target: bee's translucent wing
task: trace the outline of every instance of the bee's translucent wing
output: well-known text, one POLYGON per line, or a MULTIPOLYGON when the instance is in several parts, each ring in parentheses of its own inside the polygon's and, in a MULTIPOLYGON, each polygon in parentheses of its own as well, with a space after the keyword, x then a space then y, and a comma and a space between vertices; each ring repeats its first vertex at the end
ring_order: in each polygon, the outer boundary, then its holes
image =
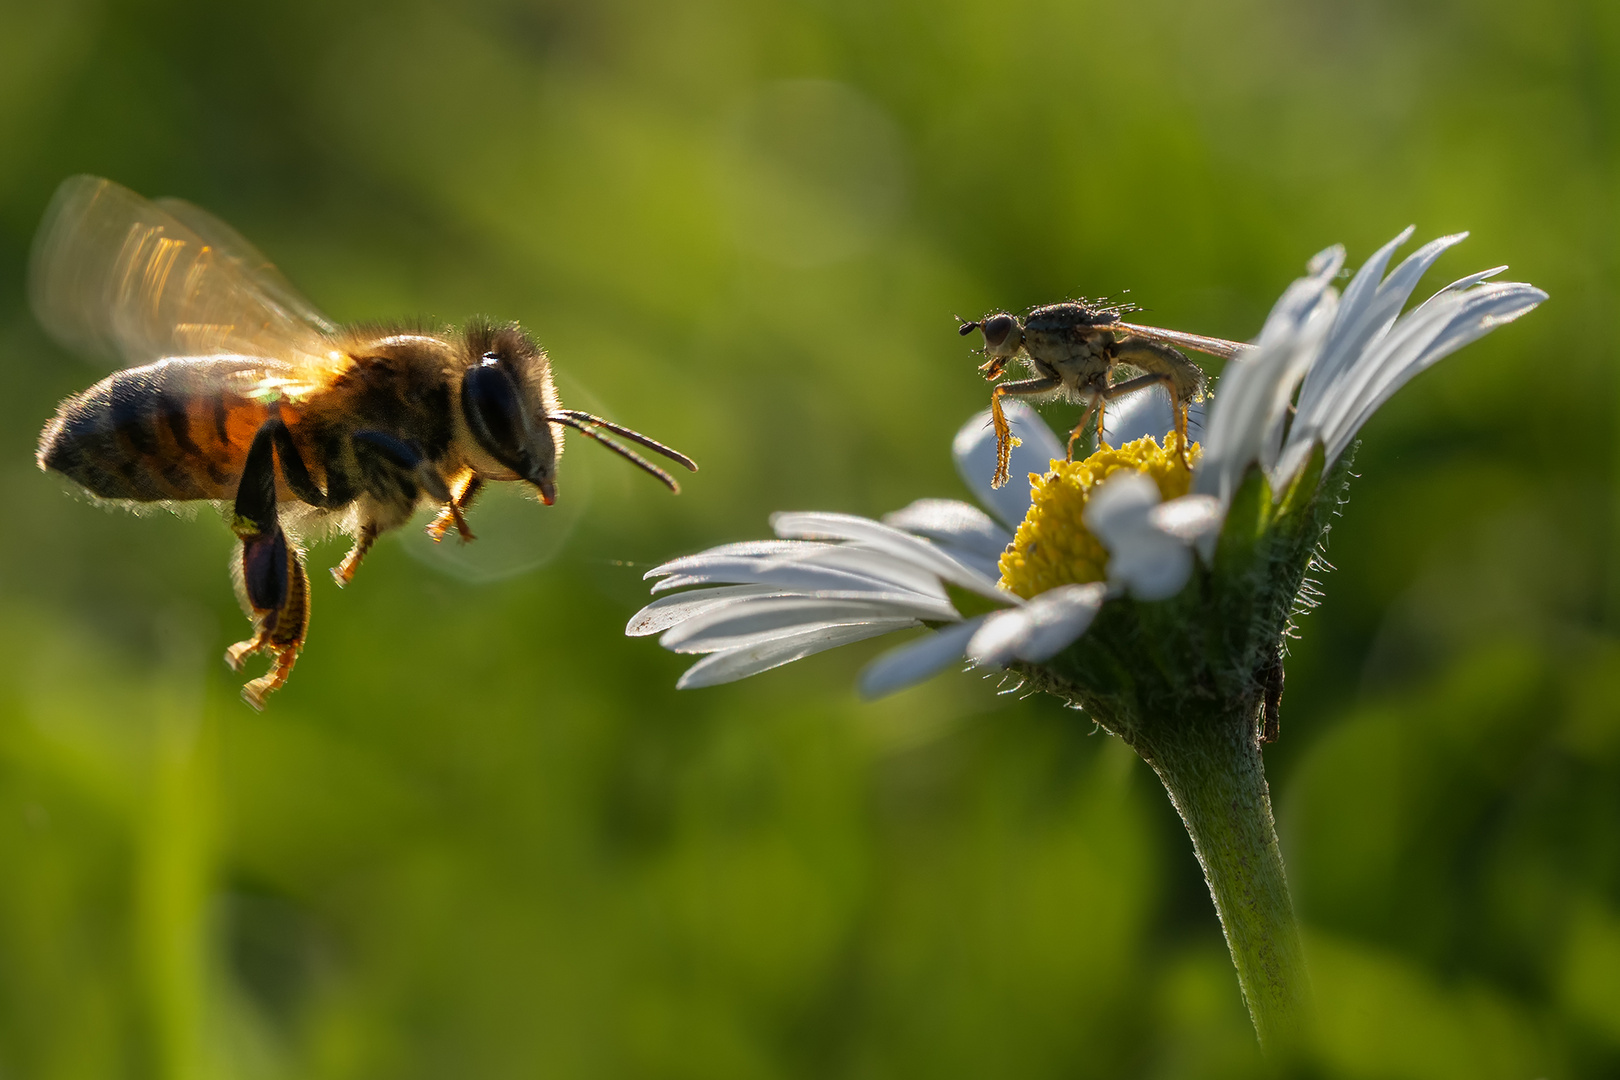
POLYGON ((1231 359, 1255 347, 1251 345, 1188 333, 1138 325, 1117 321, 1108 326, 1179 347, 1227 359, 1231 359))
POLYGON ((259 356, 278 361, 302 373, 340 363, 328 337, 336 328, 293 288, 257 250, 223 222, 181 200, 150 201, 109 180, 78 175, 63 182, 48 207, 32 249, 29 276, 30 301, 43 327, 63 345, 91 355, 137 365, 165 357, 222 354, 259 356))
POLYGON ((158 198, 152 203, 168 213, 241 268, 265 298, 323 334, 332 334, 338 328, 291 284, 265 255, 230 225, 202 208, 179 198, 158 198))

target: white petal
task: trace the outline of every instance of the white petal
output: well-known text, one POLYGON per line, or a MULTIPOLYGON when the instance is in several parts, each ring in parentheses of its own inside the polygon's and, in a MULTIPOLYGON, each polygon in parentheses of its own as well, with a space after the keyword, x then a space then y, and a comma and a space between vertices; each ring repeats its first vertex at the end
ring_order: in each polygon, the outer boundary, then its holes
POLYGON ((1420 311, 1415 311, 1398 320, 1387 333, 1370 345, 1334 382, 1327 397, 1318 410, 1319 423, 1315 433, 1328 447, 1331 461, 1333 434, 1343 429, 1370 385, 1386 373, 1406 367, 1424 354, 1452 317, 1466 301, 1465 296, 1452 294, 1426 302, 1420 311))
POLYGON ((1107 596, 1106 586, 1100 582, 1077 585, 1062 586, 1040 595, 1026 607, 1033 609, 1030 628, 1016 652, 1018 659, 1033 663, 1043 662, 1070 645, 1088 629, 1107 596))
POLYGON ((675 574, 689 574, 695 571, 700 571, 712 563, 774 555, 813 545, 801 541, 757 540, 722 545, 691 555, 668 561, 646 572, 643 577, 643 581, 675 574))
POLYGON ((1004 666, 1014 658, 1036 663, 1048 659, 1080 637, 1091 623, 1107 595, 1106 585, 1095 583, 1061 586, 1038 595, 1023 608, 991 614, 968 642, 966 653, 969 661, 982 666, 1004 666))
POLYGON ((1148 513, 1162 501, 1157 485, 1146 475, 1132 471, 1120 470, 1096 486, 1087 501, 1084 516, 1086 525, 1102 540, 1117 532, 1134 531, 1146 524, 1148 513))
POLYGON ((1109 567, 1109 581, 1129 589, 1133 596, 1145 601, 1163 600, 1178 594, 1190 578, 1192 569, 1192 553, 1187 545, 1154 531, 1144 531, 1117 552, 1111 552, 1109 567))
POLYGON ((859 681, 859 692, 867 699, 882 697, 925 680, 961 658, 965 645, 985 620, 985 616, 978 616, 883 653, 862 671, 859 681))
POLYGON ((1368 359, 1378 367, 1351 405, 1324 435, 1329 464, 1340 455, 1375 411, 1412 377, 1464 346, 1533 309, 1547 298, 1547 294, 1536 287, 1520 283, 1494 283, 1476 287, 1460 295, 1460 301, 1443 324, 1421 350, 1404 353, 1391 350, 1390 354, 1368 359))
POLYGON ((1291 353, 1283 363, 1275 381, 1262 423, 1264 432, 1256 459, 1263 468, 1271 468, 1280 456, 1285 427, 1289 418, 1295 391, 1314 364, 1320 354, 1322 343, 1336 321, 1336 300, 1330 290, 1301 328, 1291 353))
POLYGON ((1097 487, 1088 501, 1084 517, 1086 524, 1109 551, 1108 580, 1142 600, 1166 599, 1180 591, 1192 573, 1192 555, 1185 541, 1156 527, 1151 515, 1161 502, 1157 485, 1141 473, 1117 473, 1097 487))
POLYGON ((1219 500, 1211 496, 1187 495, 1161 504, 1149 512, 1149 521, 1155 528, 1186 543, 1193 544, 1212 533, 1218 533, 1224 521, 1224 510, 1219 500))
POLYGON ((756 599, 715 609, 692 618, 668 630, 659 641, 660 645, 673 652, 706 653, 740 649, 816 628, 884 623, 888 625, 919 624, 917 620, 907 612, 884 605, 806 597, 773 597, 756 599))
POLYGON ((833 592, 904 593, 945 601, 945 594, 936 577, 885 553, 831 544, 807 544, 781 556, 747 557, 709 560, 695 572, 661 579, 651 590, 656 593, 697 584, 760 584, 803 593, 833 592))
POLYGON ((940 499, 919 499, 901 510, 885 515, 881 520, 886 525, 922 536, 949 548, 958 549, 997 559, 1013 538, 1012 533, 998 525, 991 517, 977 507, 961 501, 940 499))
POLYGON ((1268 344, 1268 339, 1292 336, 1309 318, 1329 290, 1343 263, 1345 254, 1342 245, 1335 245, 1318 253, 1309 261, 1308 276, 1294 280, 1274 305, 1256 343, 1260 348, 1268 344))
POLYGON ((989 409, 977 414, 958 430, 953 443, 953 455, 959 475, 982 505, 986 506, 1007 528, 1015 530, 1026 515, 1031 501, 1030 485, 1023 480, 1030 473, 1043 474, 1049 470, 1051 461, 1065 459, 1064 445, 1033 409, 1020 402, 1005 402, 1004 412, 1013 433, 1023 444, 1012 449, 1009 468, 1012 480, 1000 489, 990 487, 996 461, 996 443, 989 409))
POLYGON ((1297 379, 1303 375, 1328 328, 1338 300, 1329 285, 1342 262, 1343 248, 1331 248, 1312 259, 1312 276, 1295 280, 1272 309, 1254 352, 1228 363, 1208 418, 1208 435, 1194 482, 1194 491, 1228 501, 1248 466, 1270 451, 1278 417, 1284 411, 1297 379))
POLYGON ((1318 423, 1317 408, 1324 395, 1343 371, 1356 360, 1372 340, 1386 332, 1404 304, 1421 273, 1445 249, 1463 238, 1462 234, 1432 242, 1403 262, 1399 271, 1386 282, 1383 276, 1393 251, 1410 239, 1415 230, 1410 226, 1381 248, 1362 266, 1346 291, 1339 316, 1325 343, 1321 357, 1313 367, 1301 389, 1298 417, 1307 426, 1318 423))
MULTIPOLYGON (((1397 322, 1401 310, 1422 276, 1444 252, 1467 237, 1467 233, 1452 234, 1429 242, 1402 262, 1376 289, 1368 290, 1363 283, 1381 272, 1391 250, 1412 233, 1410 228, 1370 259, 1352 284, 1356 290, 1355 307, 1342 311, 1317 363, 1313 367, 1301 389, 1295 417, 1284 456, 1302 464, 1315 442, 1331 443, 1327 433, 1343 415, 1346 396, 1364 381, 1360 368, 1369 354, 1388 346, 1392 330, 1452 290, 1464 289, 1498 272, 1501 268, 1468 277, 1441 290, 1424 305, 1397 322)), ((1291 479, 1291 469, 1279 468, 1279 478, 1291 479)))
POLYGON ((907 556, 874 549, 858 544, 817 544, 810 548, 788 553, 765 563, 765 567, 785 569, 809 567, 829 569, 863 577, 885 586, 941 599, 946 596, 938 575, 919 565, 907 556))
POLYGON ((966 656, 971 663, 980 666, 1004 666, 1013 656, 1018 646, 1023 642, 1028 625, 1023 615, 1029 605, 1022 609, 992 613, 966 644, 966 656))
POLYGON ((687 670, 677 682, 677 689, 705 687, 735 681, 835 647, 916 625, 910 620, 886 620, 860 625, 815 628, 782 636, 747 647, 711 654, 687 670))
POLYGON ((630 619, 625 631, 627 636, 646 636, 659 633, 689 618, 711 609, 739 602, 750 597, 785 595, 771 586, 741 585, 702 589, 656 599, 638 612, 630 619))
POLYGON ((780 512, 771 516, 771 525, 783 538, 832 538, 858 541, 860 545, 882 551, 928 571, 940 579, 1003 602, 1012 602, 1018 599, 998 588, 996 580, 968 567, 928 541, 872 520, 854 515, 820 512, 780 512))
MULTIPOLYGON (((1339 320, 1325 345, 1323 360, 1331 362, 1339 351, 1353 352, 1357 347, 1356 342, 1375 332, 1376 326, 1368 317, 1394 251, 1408 242, 1415 232, 1415 226, 1409 225, 1372 255, 1359 269, 1341 296, 1339 320)), ((1332 375, 1331 370, 1313 369, 1311 380, 1332 375)))

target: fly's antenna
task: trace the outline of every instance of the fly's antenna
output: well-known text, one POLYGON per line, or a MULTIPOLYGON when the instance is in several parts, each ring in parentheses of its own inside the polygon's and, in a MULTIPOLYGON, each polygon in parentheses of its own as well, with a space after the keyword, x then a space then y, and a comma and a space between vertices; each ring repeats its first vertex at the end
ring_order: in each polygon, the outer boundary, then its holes
POLYGON ((636 465, 662 482, 674 493, 680 493, 679 484, 668 472, 608 436, 604 431, 620 436, 666 457, 694 472, 698 470, 698 465, 685 455, 634 430, 597 416, 577 410, 559 410, 547 415, 548 420, 571 427, 636 465))
POLYGON ((960 336, 966 336, 980 327, 981 321, 973 321, 963 320, 958 316, 954 316, 960 324, 958 332, 960 336))

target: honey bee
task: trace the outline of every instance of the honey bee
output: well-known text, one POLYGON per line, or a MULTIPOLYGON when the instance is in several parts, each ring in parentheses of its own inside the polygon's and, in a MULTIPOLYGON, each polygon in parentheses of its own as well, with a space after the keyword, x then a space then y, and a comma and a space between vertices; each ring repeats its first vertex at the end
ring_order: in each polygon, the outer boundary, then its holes
POLYGON ((635 444, 695 471, 690 458, 624 426, 560 405, 547 355, 518 325, 474 320, 458 331, 334 325, 301 296, 253 246, 220 220, 181 200, 149 201, 110 180, 78 175, 59 186, 34 241, 30 270, 30 299, 41 324, 64 346, 131 364, 63 402, 40 436, 36 463, 70 478, 98 498, 138 505, 210 501, 224 510, 237 539, 231 575, 254 634, 225 653, 234 670, 256 652, 271 655, 268 673, 245 684, 242 697, 257 710, 287 680, 305 640, 311 603, 300 538, 330 529, 351 535, 353 547, 332 573, 345 586, 378 536, 402 525, 423 505, 440 508, 428 531, 437 541, 453 527, 464 541, 474 539, 464 515, 483 485, 504 480, 532 485, 542 503, 553 504, 564 426, 589 436, 678 492, 674 478, 623 443, 635 444))
POLYGON ((990 382, 1002 376, 1009 361, 1022 357, 1031 369, 1032 378, 998 384, 992 392, 992 420, 997 438, 997 465, 991 486, 999 488, 1008 481, 1010 451, 1015 443, 1001 406, 1002 396, 1037 397, 1062 393, 1087 408, 1067 440, 1071 460, 1074 444, 1095 414, 1098 443, 1102 443, 1105 402, 1160 384, 1169 390, 1185 456, 1187 408, 1191 402, 1203 399, 1208 385, 1204 372, 1173 345, 1229 359, 1252 347, 1210 337, 1126 323, 1119 318, 1135 308, 1082 301, 1071 301, 1032 309, 1022 318, 1001 311, 960 325, 959 332, 963 337, 978 329, 983 336, 986 361, 979 369, 990 382), (1112 380, 1116 365, 1142 373, 1117 384, 1112 380))

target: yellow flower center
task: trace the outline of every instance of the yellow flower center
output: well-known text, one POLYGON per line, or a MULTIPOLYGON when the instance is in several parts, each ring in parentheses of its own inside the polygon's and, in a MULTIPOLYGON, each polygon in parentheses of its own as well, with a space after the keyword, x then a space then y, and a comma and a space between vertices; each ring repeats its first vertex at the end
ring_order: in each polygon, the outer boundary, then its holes
POLYGON ((1144 474, 1155 481, 1165 501, 1189 493, 1192 465, 1201 457, 1201 446, 1192 443, 1183 462, 1182 438, 1173 432, 1167 434, 1162 447, 1151 435, 1117 448, 1103 448, 1081 462, 1052 460, 1050 471, 1043 475, 1031 473, 1032 504, 1013 541, 1000 558, 1001 584, 1026 599, 1061 585, 1100 581, 1106 579, 1107 551, 1085 525, 1083 515, 1092 489, 1114 472, 1127 468, 1144 474))

